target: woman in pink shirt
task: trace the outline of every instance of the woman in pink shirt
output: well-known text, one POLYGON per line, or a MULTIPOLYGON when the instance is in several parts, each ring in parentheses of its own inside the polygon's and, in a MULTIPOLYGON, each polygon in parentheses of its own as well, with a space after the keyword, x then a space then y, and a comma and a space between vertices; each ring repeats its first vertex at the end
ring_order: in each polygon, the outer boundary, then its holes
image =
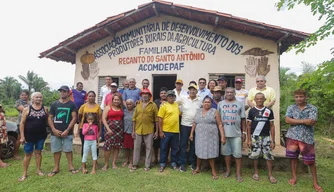
POLYGON ((84 124, 82 129, 82 133, 84 136, 84 141, 85 139, 84 145, 82 161, 82 170, 83 174, 89 173, 88 172, 88 170, 86 168, 86 163, 88 154, 90 149, 91 149, 92 152, 93 166, 91 174, 96 174, 97 156, 97 148, 98 142, 97 144, 98 136, 98 127, 97 123, 98 123, 94 116, 91 114, 87 114, 87 123, 84 124))

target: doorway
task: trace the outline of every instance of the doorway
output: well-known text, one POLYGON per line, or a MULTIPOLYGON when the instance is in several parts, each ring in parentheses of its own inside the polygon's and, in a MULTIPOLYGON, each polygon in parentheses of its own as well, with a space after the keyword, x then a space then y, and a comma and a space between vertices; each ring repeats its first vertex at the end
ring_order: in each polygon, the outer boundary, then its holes
POLYGON ((160 75, 154 75, 153 73, 152 77, 153 75, 153 99, 159 99, 160 97, 160 89, 161 87, 165 87, 169 90, 171 90, 175 88, 175 82, 177 77, 176 73, 175 75, 168 74, 170 75, 164 75, 158 74, 160 75))

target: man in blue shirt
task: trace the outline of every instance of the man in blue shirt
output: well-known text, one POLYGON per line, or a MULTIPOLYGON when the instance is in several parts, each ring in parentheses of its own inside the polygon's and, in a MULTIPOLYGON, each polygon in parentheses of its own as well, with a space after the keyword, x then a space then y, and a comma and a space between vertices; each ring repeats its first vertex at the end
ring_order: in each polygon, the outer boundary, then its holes
POLYGON ((197 95, 201 98, 202 101, 206 96, 210 94, 210 90, 206 88, 206 83, 207 83, 205 78, 200 78, 198 81, 199 88, 198 91, 197 95))
POLYGON ((119 88, 118 92, 122 94, 123 95, 125 90, 129 88, 129 83, 127 79, 125 80, 124 80, 123 84, 123 88, 119 88))
POLYGON ((141 90, 140 89, 136 87, 136 80, 134 78, 130 78, 129 81, 129 88, 125 90, 124 91, 123 100, 125 107, 126 105, 125 101, 129 99, 132 99, 135 104, 139 99, 140 101, 140 94, 141 90))

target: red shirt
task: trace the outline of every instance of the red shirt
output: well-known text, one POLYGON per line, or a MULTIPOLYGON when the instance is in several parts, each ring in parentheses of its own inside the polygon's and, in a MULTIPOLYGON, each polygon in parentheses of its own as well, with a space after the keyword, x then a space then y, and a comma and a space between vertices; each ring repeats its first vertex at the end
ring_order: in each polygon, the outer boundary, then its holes
MULTIPOLYGON (((104 105, 107 106, 109 105, 109 107, 112 103, 112 97, 114 93, 111 92, 107 94, 104 101, 104 105)), ((122 97, 122 94, 121 93, 117 91, 116 93, 120 94, 122 97)))
POLYGON ((124 112, 122 110, 116 111, 113 110, 111 106, 110 109, 108 113, 107 119, 112 121, 113 120, 122 120, 124 115, 124 112))

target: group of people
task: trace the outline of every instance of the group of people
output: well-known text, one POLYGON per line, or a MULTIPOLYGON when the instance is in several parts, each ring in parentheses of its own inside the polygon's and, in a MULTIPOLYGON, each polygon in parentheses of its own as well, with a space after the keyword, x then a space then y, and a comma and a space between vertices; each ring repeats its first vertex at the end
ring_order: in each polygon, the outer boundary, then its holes
MULTIPOLYGON (((20 113, 19 125, 20 131, 19 142, 24 145, 25 158, 23 162, 24 172, 18 181, 24 181, 27 177, 27 171, 33 151, 37 160, 37 175, 44 175, 40 168, 42 158, 41 154, 47 134, 46 128, 48 124, 51 129, 51 151, 54 155, 55 167, 47 176, 53 176, 60 172, 59 162, 62 150, 67 157, 69 171, 74 174, 78 172, 74 167, 73 162, 72 145, 74 124, 78 123, 78 130, 75 134, 81 138, 82 146, 82 172, 87 174, 86 162, 89 151, 92 151, 93 166, 91 174, 95 174, 97 169, 98 147, 100 141, 104 141, 104 163, 102 170, 106 171, 109 167, 109 160, 112 153, 112 169, 118 169, 117 162, 119 150, 123 147, 126 151, 126 159, 122 166, 128 166, 131 172, 136 171, 139 166, 141 149, 144 143, 146 151, 144 170, 149 172, 152 165, 159 163, 159 172, 163 172, 168 164, 173 169, 185 172, 189 163, 193 175, 200 173, 202 160, 206 160, 211 168, 213 180, 219 179, 215 166, 215 161, 220 155, 224 156, 226 169, 222 175, 225 179, 231 175, 231 163, 233 155, 236 162, 236 178, 239 183, 243 181, 241 170, 242 144, 246 141, 249 148, 249 158, 254 160, 254 173, 252 177, 256 182, 260 179, 257 167, 260 155, 266 160, 268 168, 268 178, 271 183, 278 183, 272 172, 272 162, 274 158, 271 151, 275 148, 275 136, 274 115, 271 108, 275 103, 275 91, 266 85, 266 79, 263 75, 256 77, 256 86, 248 91, 243 88, 243 80, 239 78, 235 79, 235 88, 227 86, 227 82, 224 77, 207 82, 205 78, 190 82, 187 91, 182 89, 184 84, 181 79, 176 80, 174 90, 169 90, 163 86, 160 90, 160 98, 153 101, 152 93, 149 89, 149 80, 143 79, 141 88, 136 88, 136 81, 133 77, 123 82, 123 88, 119 90, 116 82, 112 82, 112 77, 105 77, 106 84, 100 89, 101 104, 96 104, 96 95, 94 91, 84 92, 82 82, 77 83, 76 89, 70 90, 68 86, 61 86, 58 90, 60 94, 60 98, 52 104, 49 110, 42 105, 42 94, 37 92, 32 94, 30 104, 28 100, 29 93, 23 92, 16 106, 20 113)), ((296 104, 289 107, 286 114, 286 123, 291 125, 287 134, 288 138, 286 152, 287 157, 291 158, 292 178, 289 183, 294 186, 297 182, 296 172, 299 152, 303 153, 303 162, 311 167, 314 187, 318 192, 322 190, 318 184, 316 172, 314 148, 314 126, 317 120, 317 108, 306 102, 306 92, 302 90, 295 90, 294 95, 296 104)), ((0 126, 4 124, 0 118, 0 126)), ((15 152, 15 158, 19 158, 15 152)))

